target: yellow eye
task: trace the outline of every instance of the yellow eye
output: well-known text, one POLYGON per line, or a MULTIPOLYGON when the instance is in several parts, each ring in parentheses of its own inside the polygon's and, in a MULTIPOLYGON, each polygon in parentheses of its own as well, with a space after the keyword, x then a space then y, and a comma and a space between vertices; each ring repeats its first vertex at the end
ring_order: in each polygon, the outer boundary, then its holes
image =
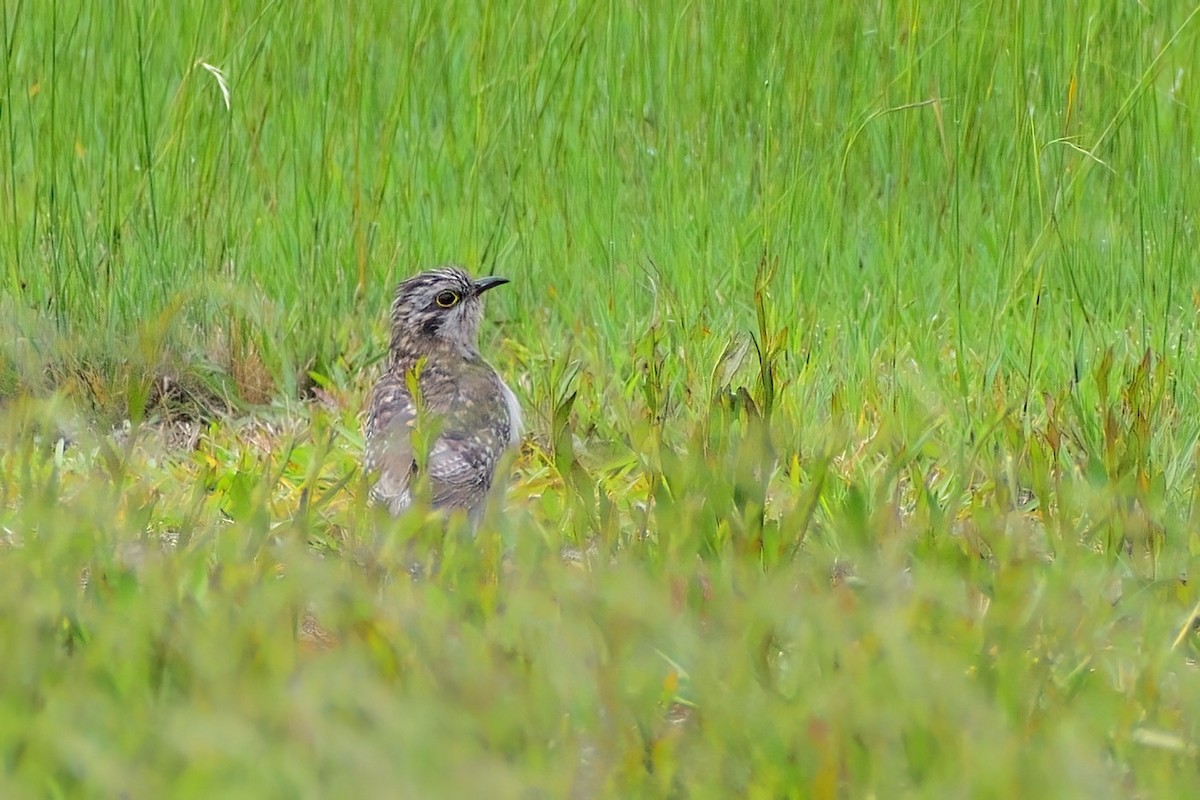
POLYGON ((461 299, 459 294, 453 291, 448 290, 438 294, 435 299, 436 304, 440 307, 446 309, 450 308, 457 304, 461 299))

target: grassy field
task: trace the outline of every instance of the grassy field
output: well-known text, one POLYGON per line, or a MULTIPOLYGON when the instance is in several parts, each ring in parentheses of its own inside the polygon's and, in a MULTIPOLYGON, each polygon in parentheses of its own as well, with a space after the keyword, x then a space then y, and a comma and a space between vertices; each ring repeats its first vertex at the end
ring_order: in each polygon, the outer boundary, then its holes
POLYGON ((0 797, 748 797, 1189 797, 1200 783, 1200 642, 1193 631, 1200 532, 1200 261, 1200 9, 1172 3, 621 3, 164 3, 5 2, 0 119, 0 797), (490 296, 483 350, 519 394, 529 425, 503 508, 474 540, 425 518, 386 519, 370 506, 360 465, 362 404, 386 347, 385 310, 398 279, 446 261, 513 279, 490 296), (441 567, 423 581, 407 576, 413 555, 441 567))

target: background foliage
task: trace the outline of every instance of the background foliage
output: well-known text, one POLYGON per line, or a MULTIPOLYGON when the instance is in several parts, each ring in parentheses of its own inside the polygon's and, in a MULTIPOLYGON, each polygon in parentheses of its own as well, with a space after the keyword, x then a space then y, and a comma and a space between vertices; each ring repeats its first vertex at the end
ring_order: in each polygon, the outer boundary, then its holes
POLYGON ((1193 615, 1200 383, 1197 376, 1198 8, 1130 3, 631 4, 627 3, 63 3, 5 3, 0 105, 0 732, 3 796, 205 795, 574 796, 1178 796, 1197 781, 1193 615), (530 425, 504 509, 474 542, 429 520, 384 521, 365 505, 358 412, 386 343, 385 310, 396 280, 448 260, 514 279, 490 298, 484 349, 517 390, 530 425), (441 566, 423 581, 407 578, 413 558, 441 566))

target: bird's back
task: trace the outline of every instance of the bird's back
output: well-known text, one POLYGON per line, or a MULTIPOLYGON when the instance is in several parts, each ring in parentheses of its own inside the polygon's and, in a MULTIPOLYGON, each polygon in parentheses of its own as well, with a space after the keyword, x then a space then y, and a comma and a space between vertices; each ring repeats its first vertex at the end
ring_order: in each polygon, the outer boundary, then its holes
POLYGON ((515 399, 494 370, 480 358, 442 353, 442 357, 396 362, 381 378, 372 391, 366 427, 366 467, 379 473, 372 495, 395 515, 411 504, 421 456, 417 449, 423 440, 428 449, 424 462, 429 501, 434 508, 463 508, 476 515, 485 500, 502 454, 516 439, 519 420, 514 418, 515 399), (410 376, 415 377, 417 398, 409 391, 410 376))

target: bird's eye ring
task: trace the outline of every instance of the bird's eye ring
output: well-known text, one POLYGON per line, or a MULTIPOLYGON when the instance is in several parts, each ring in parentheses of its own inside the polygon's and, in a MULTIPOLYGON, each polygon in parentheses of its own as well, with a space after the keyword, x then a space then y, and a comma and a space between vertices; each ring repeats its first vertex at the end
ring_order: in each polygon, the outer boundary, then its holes
POLYGON ((435 303, 440 307, 444 309, 450 308, 457 304, 461 299, 459 294, 453 291, 446 290, 440 293, 435 297, 435 303))

